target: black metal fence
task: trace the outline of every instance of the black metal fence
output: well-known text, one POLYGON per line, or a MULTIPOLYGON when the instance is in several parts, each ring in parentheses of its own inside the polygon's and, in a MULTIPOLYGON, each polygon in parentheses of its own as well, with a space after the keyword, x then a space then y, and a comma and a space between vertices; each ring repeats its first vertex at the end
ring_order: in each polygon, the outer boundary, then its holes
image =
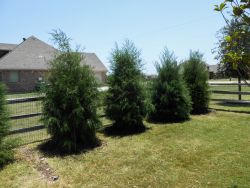
MULTIPOLYGON (((30 143, 47 139, 49 138, 49 136, 46 131, 44 126, 41 121, 42 109, 42 100, 44 96, 30 96, 26 97, 24 96, 21 98, 17 98, 7 99, 7 107, 10 115, 10 119, 11 129, 9 133, 9 137, 17 138, 20 144, 21 145, 30 143)), ((101 118, 102 123, 109 123, 109 121, 105 119, 105 115, 103 112, 103 105, 98 108, 98 113, 100 120, 101 118)))
POLYGON ((41 119, 41 102, 42 96, 34 96, 30 97, 20 98, 11 99, 7 99, 7 106, 10 116, 10 120, 11 128, 9 136, 18 139, 20 144, 25 144, 49 138, 48 137, 48 135, 45 130, 40 119, 41 119))

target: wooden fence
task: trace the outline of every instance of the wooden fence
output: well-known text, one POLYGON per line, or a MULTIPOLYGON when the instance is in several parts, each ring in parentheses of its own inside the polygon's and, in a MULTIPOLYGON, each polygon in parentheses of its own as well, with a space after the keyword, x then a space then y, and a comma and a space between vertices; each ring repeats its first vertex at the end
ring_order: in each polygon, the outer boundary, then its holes
MULTIPOLYGON (((34 96, 30 97, 11 99, 7 99, 7 104, 9 108, 13 108, 17 109, 18 113, 12 110, 15 113, 10 113, 10 118, 12 122, 14 122, 9 134, 13 136, 19 135, 17 136, 23 137, 23 135, 26 135, 27 143, 34 142, 32 141, 38 140, 37 136, 41 139, 45 138, 46 131, 44 129, 44 125, 39 121, 42 114, 41 111, 41 105, 34 107, 37 103, 41 103, 41 101, 44 96, 34 96), (23 106, 19 104, 25 104, 23 106), (22 110, 23 107, 26 110, 22 110)), ((223 99, 211 99, 211 100, 223 102, 227 103, 250 104, 250 101, 246 100, 241 100, 241 95, 250 95, 250 91, 235 91, 217 90, 215 89, 210 91, 215 94, 221 94, 223 97, 223 99), (236 100, 228 99, 225 95, 237 95, 240 100, 236 100)), ((241 84, 235 83, 210 83, 209 85, 214 87, 217 86, 245 86, 248 84, 240 83, 241 84)), ((105 117, 105 114, 103 114, 98 117, 105 117)))
POLYGON ((228 99, 210 99, 216 101, 220 101, 228 103, 243 104, 250 104, 250 101, 248 100, 242 100, 242 95, 250 95, 250 92, 248 91, 242 91, 241 85, 242 86, 249 86, 248 84, 244 83, 229 83, 217 82, 215 83, 209 83, 210 86, 238 86, 238 91, 234 91, 220 90, 211 90, 211 92, 217 94, 232 95, 236 95, 238 96, 238 100, 228 99))
MULTIPOLYGON (((32 102, 41 101, 41 99, 44 97, 38 96, 34 97, 19 98, 13 99, 7 99, 7 104, 9 105, 13 105, 23 103, 28 103, 32 102)), ((33 125, 29 127, 22 128, 18 128, 18 124, 17 126, 17 129, 11 129, 10 133, 9 133, 10 135, 23 133, 28 132, 30 132, 42 129, 45 127, 42 125, 33 125)), ((21 114, 11 114, 10 117, 11 120, 18 120, 30 118, 38 116, 41 116, 41 112, 33 112, 27 113, 28 112, 21 114)))
MULTIPOLYGON (((40 120, 42 118, 40 118, 42 114, 41 110, 41 100, 42 100, 44 96, 32 96, 34 97, 30 97, 11 99, 7 99, 7 104, 9 112, 10 110, 10 115, 11 129, 9 133, 9 136, 18 137, 22 139, 25 137, 25 141, 21 141, 20 140, 21 144, 25 144, 40 140, 42 140, 48 138, 48 134, 46 132, 45 127, 40 120)), ((99 118, 105 117, 105 114, 101 113, 103 114, 98 114, 99 118)), ((100 108, 102 107, 101 105, 100 108)))

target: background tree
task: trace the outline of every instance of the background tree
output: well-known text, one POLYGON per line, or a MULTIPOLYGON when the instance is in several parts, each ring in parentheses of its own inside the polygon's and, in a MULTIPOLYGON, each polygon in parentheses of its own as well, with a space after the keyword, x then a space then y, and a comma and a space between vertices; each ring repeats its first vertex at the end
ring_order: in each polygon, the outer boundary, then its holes
POLYGON ((52 137, 52 139, 62 150, 70 152, 75 152, 82 148, 83 146, 96 144, 97 140, 95 132, 100 123, 96 114, 98 102, 97 99, 98 95, 97 84, 93 73, 90 67, 80 65, 80 63, 84 58, 79 51, 73 52, 70 47, 70 39, 61 30, 52 32, 52 36, 55 42, 58 46, 59 52, 50 63, 50 68, 48 78, 48 84, 45 88, 45 94, 46 96, 43 101, 43 121, 49 133, 52 137))
POLYGON ((232 77, 241 77, 247 79, 250 75, 248 69, 248 58, 246 57, 244 58, 236 64, 232 63, 230 54, 233 52, 236 53, 240 53, 249 54, 250 50, 250 32, 246 30, 243 34, 242 33, 240 38, 237 38, 237 42, 232 46, 228 44, 228 40, 229 40, 230 42, 231 38, 227 36, 233 36, 235 32, 236 33, 242 29, 242 23, 240 23, 237 19, 233 19, 225 26, 218 32, 217 37, 219 41, 218 43, 218 47, 216 49, 217 54, 216 58, 220 61, 221 66, 220 71, 224 73, 226 75, 232 77))
POLYGON ((141 72, 142 65, 140 57, 140 53, 131 41, 126 40, 122 47, 120 49, 117 44, 112 53, 111 62, 111 74, 108 81, 109 85, 109 88, 106 100, 106 114, 108 118, 114 121, 113 126, 121 130, 139 130, 144 129, 143 120, 146 114, 145 95, 142 84, 142 70, 141 72))
POLYGON ((206 113, 208 112, 209 98, 209 92, 208 77, 208 73, 207 69, 206 64, 203 60, 203 55, 198 51, 192 52, 191 50, 190 55, 188 60, 184 62, 183 67, 183 72, 184 80, 186 81, 188 89, 189 89, 192 102, 192 113, 197 114, 206 113))
POLYGON ((237 71, 239 75, 241 75, 242 78, 242 72, 244 72, 244 74, 250 75, 250 51, 249 44, 246 46, 239 45, 240 41, 250 35, 250 1, 248 0, 240 0, 242 1, 234 0, 226 0, 219 5, 215 5, 215 11, 217 11, 221 13, 226 23, 229 28, 232 27, 232 21, 231 24, 228 18, 224 13, 224 11, 229 9, 230 7, 231 9, 231 13, 229 16, 233 18, 234 22, 234 26, 235 26, 236 23, 238 25, 234 28, 233 26, 234 30, 231 29, 232 32, 228 33, 228 35, 224 37, 224 45, 225 45, 227 49, 223 56, 223 62, 230 63, 232 68, 237 71))
POLYGON ((220 12, 222 15, 224 19, 227 23, 229 23, 228 19, 224 13, 225 10, 230 8, 231 9, 231 13, 230 16, 231 16, 239 20, 240 20, 244 21, 242 23, 245 25, 249 26, 250 24, 250 11, 249 13, 250 7, 250 1, 248 0, 225 0, 219 5, 215 5, 215 9, 213 10, 220 12))
POLYGON ((9 128, 8 115, 6 107, 5 92, 5 88, 3 84, 1 82, 0 84, 0 167, 1 167, 13 159, 12 143, 10 142, 6 142, 6 140, 4 140, 6 137, 9 131, 9 128))
POLYGON ((191 108, 191 101, 189 93, 185 83, 180 72, 180 68, 177 63, 176 57, 166 49, 165 49, 162 55, 161 59, 161 63, 156 65, 157 73, 158 71, 158 76, 153 84, 152 93, 152 103, 154 107, 153 111, 150 113, 149 118, 150 120, 158 122, 166 122, 181 121, 189 119, 191 108))

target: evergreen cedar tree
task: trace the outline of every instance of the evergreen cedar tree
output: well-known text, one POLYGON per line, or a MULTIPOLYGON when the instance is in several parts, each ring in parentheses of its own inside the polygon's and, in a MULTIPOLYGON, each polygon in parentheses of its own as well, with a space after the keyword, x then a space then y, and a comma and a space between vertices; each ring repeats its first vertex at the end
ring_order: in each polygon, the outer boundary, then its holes
POLYGON ((192 103, 192 113, 195 114, 199 114, 206 113, 208 112, 209 100, 209 96, 208 73, 207 68, 205 63, 202 58, 203 58, 203 55, 197 51, 193 52, 191 50, 190 55, 188 60, 184 62, 183 67, 183 75, 185 80, 187 84, 187 86, 190 92, 192 103))
POLYGON ((142 66, 140 56, 140 52, 136 48, 133 43, 127 40, 120 49, 116 44, 116 46, 112 53, 111 58, 111 74, 108 81, 109 85, 109 88, 106 99, 106 114, 108 118, 114 121, 113 127, 117 128, 119 130, 137 130, 144 129, 143 120, 146 114, 145 98, 145 94, 142 85, 142 74, 141 70, 142 66))
POLYGON ((8 116, 6 106, 5 93, 5 89, 4 85, 0 83, 0 168, 13 159, 13 152, 11 146, 12 143, 6 143, 4 140, 4 139, 7 135, 9 131, 10 126, 9 128, 8 116))
POLYGON ((53 36, 59 46, 60 52, 50 64, 50 70, 48 78, 48 84, 44 90, 46 96, 43 101, 43 115, 42 119, 49 133, 52 137, 52 141, 55 142, 60 149, 65 152, 76 152, 83 148, 97 143, 96 130, 99 127, 100 123, 97 116, 98 96, 97 84, 93 73, 88 66, 81 66, 80 63, 82 59, 81 53, 73 52, 69 47, 69 40, 63 32, 59 31, 55 31, 52 36, 53 36))
POLYGON ((149 120, 156 122, 174 122, 181 121, 189 119, 191 107, 191 101, 190 97, 189 92, 184 81, 180 72, 180 68, 177 63, 176 57, 166 49, 165 49, 160 60, 160 64, 156 64, 156 68, 158 73, 158 77, 156 79, 153 84, 152 93, 152 99, 153 111, 149 115, 149 120))

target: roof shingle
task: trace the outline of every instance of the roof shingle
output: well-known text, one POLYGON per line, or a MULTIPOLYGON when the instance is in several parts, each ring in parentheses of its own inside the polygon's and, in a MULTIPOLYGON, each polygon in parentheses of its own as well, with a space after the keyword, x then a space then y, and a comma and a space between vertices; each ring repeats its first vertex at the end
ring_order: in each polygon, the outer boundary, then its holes
MULTIPOLYGON (((31 36, 20 44, 15 47, 11 52, 4 56, 0 59, 0 69, 5 70, 46 70, 49 68, 48 63, 50 61, 54 58, 57 51, 58 50, 33 36, 31 36)), ((83 53, 84 57, 85 57, 81 63, 82 64, 86 64, 92 67, 94 71, 98 72, 107 71, 107 69, 96 55, 95 53, 83 53)))
POLYGON ((16 44, 12 44, 0 43, 0 50, 10 51, 14 49, 17 45, 16 44))

